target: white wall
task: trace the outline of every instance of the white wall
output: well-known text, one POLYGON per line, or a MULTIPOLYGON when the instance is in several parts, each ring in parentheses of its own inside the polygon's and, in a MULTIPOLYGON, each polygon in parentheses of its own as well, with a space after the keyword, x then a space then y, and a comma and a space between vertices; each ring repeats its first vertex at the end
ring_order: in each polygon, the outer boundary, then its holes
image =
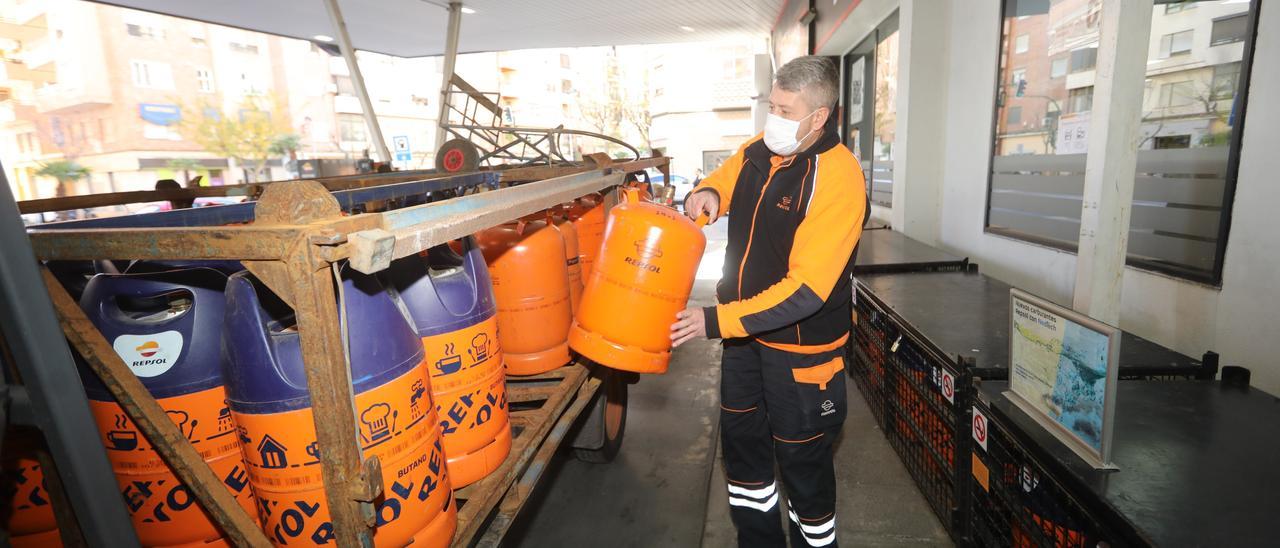
POLYGON ((1238 363, 1253 368, 1253 384, 1274 393, 1280 393, 1280 333, 1275 320, 1280 314, 1280 246, 1276 236, 1280 231, 1280 221, 1275 214, 1275 206, 1280 203, 1280 189, 1275 176, 1280 172, 1280 155, 1275 154, 1275 143, 1280 142, 1280 105, 1276 100, 1280 95, 1280 72, 1274 70, 1280 60, 1280 11, 1274 3, 1268 2, 1261 10, 1249 92, 1251 100, 1247 110, 1230 237, 1228 242, 1222 292, 1218 300, 1215 346, 1229 363, 1238 363))

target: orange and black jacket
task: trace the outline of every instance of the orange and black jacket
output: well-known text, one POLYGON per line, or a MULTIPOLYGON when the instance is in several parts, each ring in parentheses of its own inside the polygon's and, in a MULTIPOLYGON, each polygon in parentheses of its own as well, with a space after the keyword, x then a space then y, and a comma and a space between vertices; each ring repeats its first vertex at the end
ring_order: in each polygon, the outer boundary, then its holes
POLYGON ((728 238, 723 275, 717 287, 718 306, 704 308, 708 338, 753 338, 776 349, 807 353, 821 352, 841 346, 847 339, 851 325, 852 276, 853 256, 868 211, 863 174, 857 160, 829 127, 813 146, 787 159, 773 154, 758 135, 714 171, 694 190, 718 193, 721 217, 728 213, 728 238))

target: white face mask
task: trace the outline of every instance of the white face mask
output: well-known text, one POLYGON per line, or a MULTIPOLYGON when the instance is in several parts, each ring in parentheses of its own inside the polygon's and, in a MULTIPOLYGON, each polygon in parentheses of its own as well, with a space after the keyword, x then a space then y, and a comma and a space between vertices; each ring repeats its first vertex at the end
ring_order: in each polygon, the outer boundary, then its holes
POLYGON ((802 122, 815 114, 817 109, 800 120, 790 120, 774 114, 768 114, 765 126, 763 139, 768 149, 780 156, 789 156, 793 154, 803 140, 808 138, 812 134, 813 130, 805 134, 803 138, 797 140, 795 136, 802 122))

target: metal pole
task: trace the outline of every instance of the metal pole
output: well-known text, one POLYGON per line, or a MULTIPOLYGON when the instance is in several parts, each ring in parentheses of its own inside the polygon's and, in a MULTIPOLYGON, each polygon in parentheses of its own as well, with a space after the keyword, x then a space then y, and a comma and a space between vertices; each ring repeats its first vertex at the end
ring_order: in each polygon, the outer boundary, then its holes
POLYGON ((67 495, 85 538, 94 546, 137 546, 138 542, 88 405, 88 400, 48 295, 40 290, 44 285, 7 180, 0 169, 0 249, 6 250, 6 260, 0 260, 0 325, 30 401, 32 418, 45 437, 67 495))
POLYGON ((381 161, 390 162, 392 157, 383 137, 361 72, 358 66, 354 50, 351 44, 345 21, 343 17, 337 0, 324 0, 333 24, 342 55, 348 67, 355 90, 362 106, 363 115, 378 151, 381 161))
POLYGON ((438 150, 443 145, 446 135, 446 130, 444 126, 447 122, 449 99, 456 60, 460 27, 462 2, 450 2, 448 8, 449 17, 445 47, 440 99, 436 133, 434 146, 438 150))
POLYGON ((1096 79, 1086 161, 1073 304, 1075 310, 1111 325, 1120 326, 1121 297, 1135 182, 1137 152, 1135 145, 1140 139, 1144 82, 1153 7, 1152 0, 1102 3, 1100 40, 1097 56, 1096 79))

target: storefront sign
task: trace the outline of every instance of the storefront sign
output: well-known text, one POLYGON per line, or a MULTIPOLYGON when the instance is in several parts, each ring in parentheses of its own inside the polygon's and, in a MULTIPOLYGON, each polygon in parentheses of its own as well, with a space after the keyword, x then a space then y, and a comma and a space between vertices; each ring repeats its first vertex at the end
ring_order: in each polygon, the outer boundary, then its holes
POLYGON ((172 125, 178 123, 181 119, 181 111, 179 106, 174 104, 142 103, 139 106, 140 117, 144 120, 153 124, 164 126, 172 125))

